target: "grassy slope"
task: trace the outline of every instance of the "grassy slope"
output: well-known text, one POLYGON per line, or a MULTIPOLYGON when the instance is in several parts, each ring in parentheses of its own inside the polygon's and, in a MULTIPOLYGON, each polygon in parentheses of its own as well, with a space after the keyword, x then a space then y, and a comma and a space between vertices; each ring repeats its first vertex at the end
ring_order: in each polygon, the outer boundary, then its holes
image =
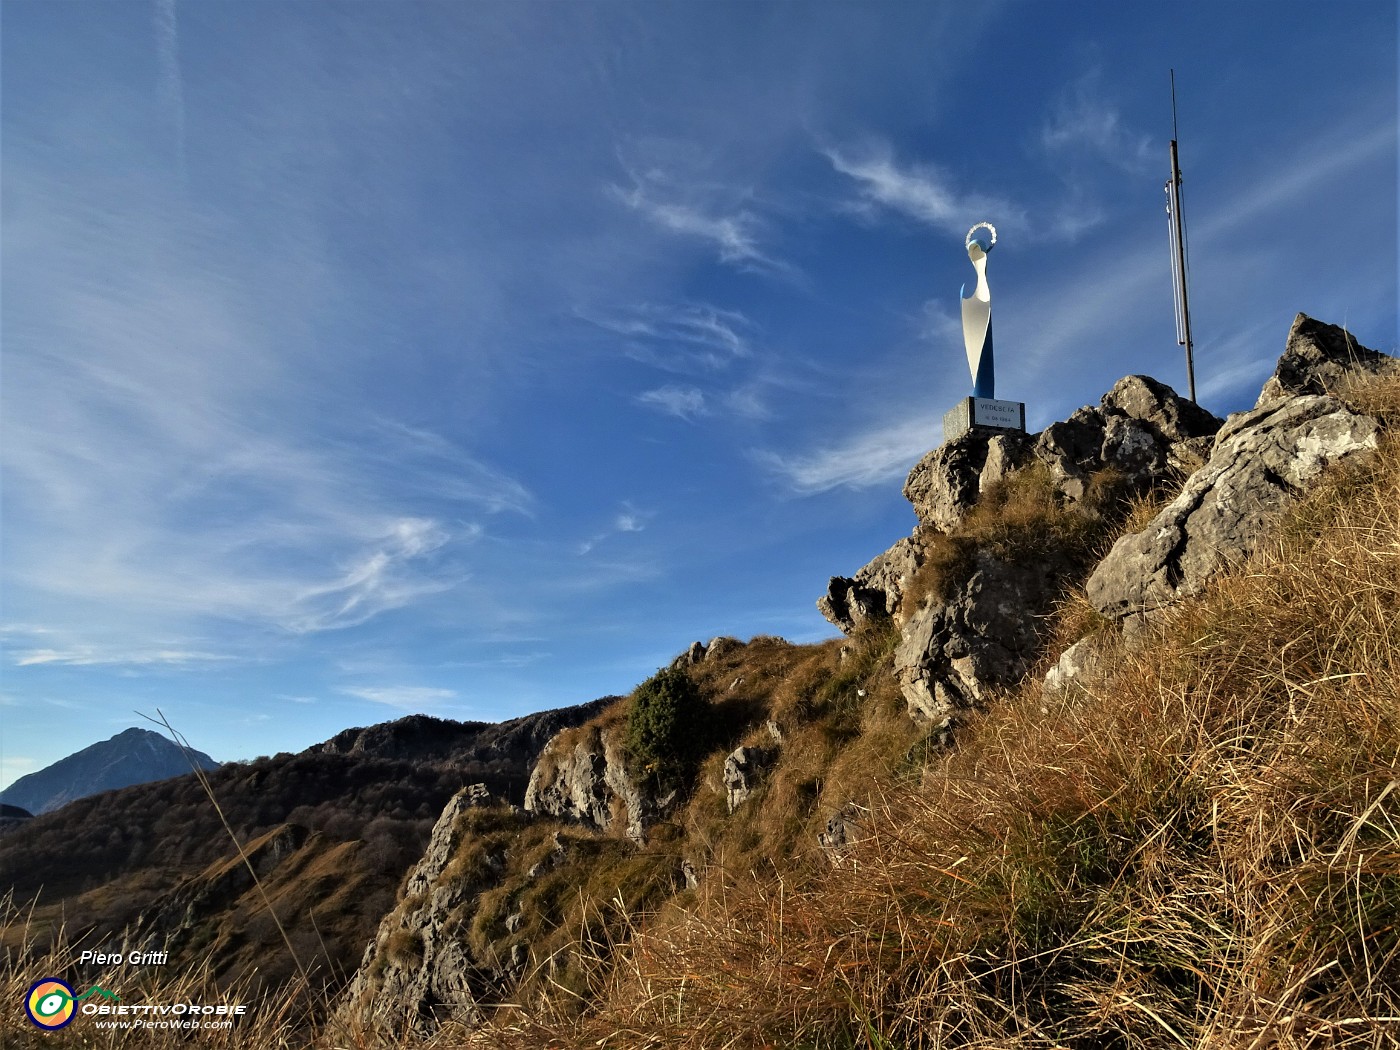
MULTIPOLYGON (((1114 638, 1103 670, 1064 697, 1045 699, 1034 681, 964 730, 956 753, 928 764, 914 783, 904 762, 867 765, 872 808, 864 839, 839 866, 817 873, 793 865, 781 879, 711 879, 697 902, 658 915, 630 942, 600 1007, 581 1018, 501 1017, 481 1045, 654 1046, 1317 1047, 1400 1046, 1400 446, 1392 434, 1374 462, 1338 473, 1293 513, 1276 539, 1253 561, 1133 646, 1114 638)), ((1400 391, 1393 385, 1364 394, 1393 416, 1400 391)))

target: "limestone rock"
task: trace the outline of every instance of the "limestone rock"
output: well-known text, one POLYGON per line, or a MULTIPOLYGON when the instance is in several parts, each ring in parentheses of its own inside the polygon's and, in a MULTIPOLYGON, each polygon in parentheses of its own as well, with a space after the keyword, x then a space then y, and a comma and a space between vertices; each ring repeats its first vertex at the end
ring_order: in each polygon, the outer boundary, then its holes
POLYGON ((728 654, 743 648, 745 644, 738 639, 730 636, 720 636, 712 639, 705 647, 704 660, 709 661, 719 659, 728 654))
POLYGON ((903 538, 859 570, 853 578, 833 577, 829 581, 827 594, 817 600, 817 606, 827 620, 847 634, 853 633, 861 624, 869 620, 894 614, 899 608, 905 588, 923 560, 920 538, 918 532, 913 536, 903 538))
MULTIPOLYGON (((481 966, 455 934, 452 913, 488 886, 484 883, 443 882, 443 876, 462 843, 464 832, 462 817, 468 810, 496 802, 482 784, 465 786, 448 803, 436 823, 423 856, 407 878, 403 903, 384 917, 375 941, 370 944, 340 1006, 342 1017, 400 1039, 410 1032, 426 1036, 447 1020, 474 1026, 482 1020, 481 1002, 494 998, 503 977, 481 966)), ((504 857, 491 856, 481 870, 481 878, 489 880, 504 870, 504 857)))
POLYGON ((666 805, 632 780, 626 766, 620 726, 614 725, 605 730, 589 724, 577 732, 557 739, 547 746, 530 777, 525 800, 525 811, 579 822, 602 831, 617 830, 620 818, 626 834, 632 841, 644 842, 646 828, 665 812, 666 805))
POLYGON ((1182 492, 1139 533, 1121 537, 1088 580, 1088 597, 1101 614, 1117 619, 1144 614, 1201 590, 1213 573, 1248 556, 1283 509, 1331 464, 1377 446, 1378 423, 1372 418, 1357 414, 1330 396, 1307 395, 1269 401, 1252 411, 1233 415, 1219 433, 1209 461, 1189 479, 1182 492))
POLYGON ((777 758, 778 749, 753 746, 741 746, 728 755, 724 765, 723 778, 727 794, 728 809, 731 814, 748 799, 777 758))
POLYGON ((1080 500, 1087 494, 1089 478, 1096 472, 1111 467, 1132 487, 1140 491, 1163 476, 1173 461, 1184 462, 1188 457, 1177 452, 1179 447, 1209 437, 1219 429, 1222 421, 1163 384, 1146 376, 1132 375, 1120 380, 1101 400, 1100 405, 1081 408, 1064 421, 1053 423, 1040 433, 1033 450, 1036 458, 1046 464, 1058 489, 1070 500, 1080 500))
POLYGON ((1190 400, 1179 395, 1170 387, 1148 376, 1130 375, 1119 381, 1101 400, 1102 411, 1109 414, 1118 413, 1141 422, 1163 441, 1171 443, 1214 434, 1222 423, 1220 419, 1190 400))
POLYGON ((1081 676, 1088 673, 1098 666, 1102 649, 1095 638, 1083 638, 1067 648, 1061 655, 1058 661, 1047 673, 1042 685, 1042 692, 1047 695, 1062 693, 1068 688, 1070 684, 1081 676))
POLYGON ((1339 381, 1349 374, 1376 373, 1396 367, 1396 359, 1360 345, 1345 329, 1319 321, 1299 312, 1292 323, 1283 354, 1272 377, 1265 383, 1255 407, 1295 394, 1321 394, 1333 392, 1339 381))
POLYGON ((989 689, 1010 686, 1022 678, 1038 656, 1044 614, 1063 593, 1063 581, 1071 566, 1054 558, 1044 558, 1031 565, 1011 564, 979 551, 972 577, 948 602, 927 605, 915 612, 904 626, 894 659, 895 672, 912 718, 942 730, 951 729, 957 712, 983 701, 989 689))
POLYGON ((979 477, 979 495, 985 495, 990 488, 1024 466, 1029 462, 1034 441, 1032 437, 1024 433, 1012 431, 994 436, 988 442, 986 458, 979 477))
POLYGON ((862 820, 869 812, 867 808, 852 802, 844 806, 828 820, 824 831, 817 836, 819 844, 832 864, 841 864, 849 854, 852 846, 864 838, 866 834, 862 820))
POLYGON ((607 758, 601 737, 595 727, 588 727, 579 734, 570 748, 559 738, 547 745, 532 773, 526 790, 524 807, 527 812, 569 819, 604 829, 610 821, 611 809, 607 783, 607 758))
POLYGON ((700 663, 705 658, 707 649, 706 644, 696 639, 686 650, 672 660, 669 666, 673 669, 680 669, 700 663))
POLYGON ((460 816, 471 809, 489 805, 495 802, 485 784, 472 784, 462 788, 449 801, 436 821, 423 855, 409 876, 405 890, 406 895, 425 893, 433 886, 456 852, 461 841, 460 816))
POLYGON ((942 445, 926 454, 909 473, 902 492, 913 505, 920 522, 945 532, 955 526, 975 504, 980 493, 979 479, 988 454, 989 437, 985 432, 971 431, 942 445))

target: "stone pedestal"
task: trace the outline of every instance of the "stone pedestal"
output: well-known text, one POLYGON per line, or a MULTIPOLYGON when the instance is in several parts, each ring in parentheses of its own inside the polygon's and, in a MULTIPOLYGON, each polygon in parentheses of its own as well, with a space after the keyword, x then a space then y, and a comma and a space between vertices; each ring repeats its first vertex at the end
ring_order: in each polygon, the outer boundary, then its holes
POLYGON ((943 419, 944 443, 951 441, 974 429, 992 432, 1025 431, 1025 403, 973 397, 966 397, 945 414, 943 419))

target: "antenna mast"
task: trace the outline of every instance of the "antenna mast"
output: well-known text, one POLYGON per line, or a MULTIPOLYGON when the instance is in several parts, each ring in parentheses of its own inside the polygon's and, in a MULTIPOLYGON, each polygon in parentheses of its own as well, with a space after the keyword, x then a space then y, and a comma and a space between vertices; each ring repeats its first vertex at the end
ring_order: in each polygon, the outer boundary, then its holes
POLYGON ((1186 236, 1181 203, 1181 175, 1178 160, 1177 123, 1174 68, 1171 72, 1171 85, 1173 124, 1173 137, 1170 143, 1171 175, 1165 186, 1169 224, 1169 241, 1171 253, 1174 302, 1178 345, 1185 347, 1190 401, 1196 402, 1193 353, 1188 296, 1186 236))

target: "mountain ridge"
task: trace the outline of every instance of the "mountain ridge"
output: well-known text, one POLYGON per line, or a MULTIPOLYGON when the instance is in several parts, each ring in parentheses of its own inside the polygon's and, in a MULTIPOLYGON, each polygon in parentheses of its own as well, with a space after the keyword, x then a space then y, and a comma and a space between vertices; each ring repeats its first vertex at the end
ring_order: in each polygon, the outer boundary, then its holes
POLYGON ((18 778, 0 793, 0 802, 18 806, 38 817, 78 799, 109 791, 191 773, 191 760, 206 772, 221 765, 201 750, 189 750, 188 757, 183 749, 160 734, 140 727, 131 727, 105 740, 92 744, 41 769, 18 778))

